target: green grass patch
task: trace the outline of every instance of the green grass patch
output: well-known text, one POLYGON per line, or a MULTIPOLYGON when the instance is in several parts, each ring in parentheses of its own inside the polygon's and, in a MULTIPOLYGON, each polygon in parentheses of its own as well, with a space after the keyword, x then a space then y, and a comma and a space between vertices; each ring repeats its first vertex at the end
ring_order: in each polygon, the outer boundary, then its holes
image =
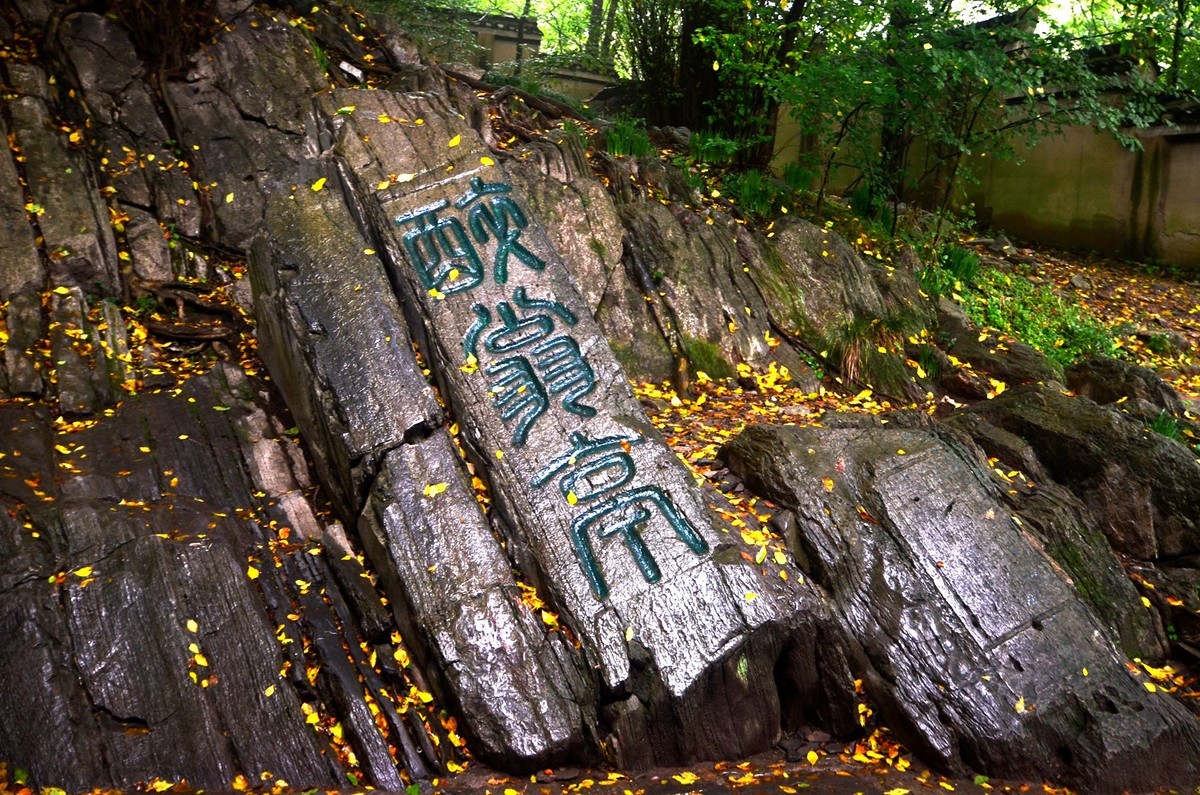
POLYGON ((1068 301, 1046 286, 1033 284, 1019 275, 1012 275, 993 270, 984 270, 979 273, 974 283, 957 296, 973 322, 980 327, 990 327, 1030 345, 1040 351, 1056 364, 1066 366, 1080 359, 1095 356, 1117 357, 1122 354, 1115 331, 1081 306, 1068 301))

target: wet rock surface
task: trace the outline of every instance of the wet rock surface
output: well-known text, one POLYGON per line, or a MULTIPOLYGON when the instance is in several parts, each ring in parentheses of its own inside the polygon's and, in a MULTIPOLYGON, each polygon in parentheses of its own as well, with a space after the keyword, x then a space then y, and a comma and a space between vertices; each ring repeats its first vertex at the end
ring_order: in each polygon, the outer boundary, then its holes
POLYGON ((1152 419, 1163 412, 1173 417, 1183 417, 1184 406, 1179 394, 1151 370, 1123 361, 1105 358, 1094 358, 1079 362, 1067 368, 1065 372, 1066 385, 1073 391, 1102 405, 1131 402, 1129 406, 1123 407, 1145 417, 1152 419))
POLYGON ((1195 775, 1197 732, 1193 716, 1173 701, 1146 692, 1127 672, 1100 625, 1008 511, 972 454, 929 433, 897 429, 808 429, 753 426, 722 449, 733 470, 750 485, 795 513, 798 531, 815 580, 828 590, 838 612, 867 655, 866 684, 896 732, 950 769, 978 768, 996 775, 1034 775, 1074 781, 1095 792, 1143 785, 1139 771, 1149 758, 1172 769, 1166 778, 1182 781, 1195 775))
POLYGON ((1192 452, 1179 442, 1148 430, 1143 424, 1115 410, 1104 408, 1085 398, 1072 398, 1052 388, 1034 385, 1013 389, 994 399, 963 410, 993 426, 1024 439, 1052 478, 1072 490, 1091 510, 1114 549, 1145 560, 1198 552, 1197 518, 1200 505, 1200 463, 1192 452))
MULTIPOLYGON (((1166 697, 1155 702, 1129 680, 1079 592, 1107 619, 1126 650, 1162 651, 1161 627, 1130 614, 1131 591, 1077 499, 1056 491, 1000 498, 964 442, 918 430, 839 429, 810 442, 756 437, 736 474, 789 509, 794 556, 772 555, 727 521, 729 502, 701 488, 649 423, 625 376, 717 377, 773 362, 807 385, 808 346, 921 299, 911 269, 867 266, 842 239, 806 222, 787 222, 773 242, 711 207, 698 212, 680 171, 657 161, 585 156, 578 140, 554 133, 505 152, 470 86, 420 58, 405 35, 333 7, 299 19, 245 3, 219 3, 223 17, 174 68, 150 61, 131 22, 52 4, 22 2, 6 17, 30 54, 0 62, 15 97, 0 112, 14 149, 0 156, 0 331, 0 626, 13 641, 0 649, 0 709, 27 719, 0 722, 0 759, 28 771, 35 785, 133 788, 157 780, 213 790, 284 780, 293 788, 368 784, 393 792, 459 768, 465 736, 478 757, 515 771, 602 761, 634 768, 756 754, 795 730, 842 738, 859 730, 858 677, 927 758, 947 767, 1122 783, 1121 762, 1153 759, 1164 781, 1194 773, 1195 728, 1166 697), (314 42, 371 78, 321 68, 314 42), (1006 517, 1010 503, 1029 516, 1032 537, 1006 517), (1036 546, 1057 554, 1075 589, 1036 546), (995 564, 990 577, 969 566, 976 557, 995 564), (911 452, 903 467, 885 447, 911 452)), ((1028 427, 982 412, 994 438, 1058 479, 1060 462, 1028 427)), ((1191 529, 1175 517, 1185 497, 1153 497, 1154 550, 1191 553, 1191 529)), ((1086 503, 1092 487, 1061 477, 1086 503)))

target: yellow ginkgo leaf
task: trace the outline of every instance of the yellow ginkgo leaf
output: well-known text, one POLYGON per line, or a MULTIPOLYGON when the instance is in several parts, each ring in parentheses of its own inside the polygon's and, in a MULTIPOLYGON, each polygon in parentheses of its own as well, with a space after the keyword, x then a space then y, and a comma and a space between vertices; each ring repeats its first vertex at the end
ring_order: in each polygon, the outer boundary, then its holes
POLYGON ((318 192, 322 190, 326 182, 326 178, 323 177, 318 179, 311 185, 311 189, 315 192, 318 192))
POLYGON ((456 135, 450 139, 449 143, 449 147, 457 147, 461 142, 461 135, 456 135))

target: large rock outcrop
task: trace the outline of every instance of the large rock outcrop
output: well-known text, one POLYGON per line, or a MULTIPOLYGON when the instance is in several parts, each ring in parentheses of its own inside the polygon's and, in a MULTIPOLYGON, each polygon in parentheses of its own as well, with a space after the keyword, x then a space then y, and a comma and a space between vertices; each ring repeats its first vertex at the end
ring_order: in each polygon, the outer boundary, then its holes
POLYGON ((1035 776, 1072 781, 1092 792, 1144 787, 1143 771, 1151 767, 1180 782, 1195 775, 1200 734, 1193 716, 1167 696, 1148 693, 1127 671, 1106 633, 1040 547, 1021 526, 969 448, 929 432, 882 427, 821 429, 752 426, 724 447, 721 453, 748 485, 794 513, 799 541, 813 578, 830 592, 836 611, 865 650, 867 687, 900 737, 952 770, 981 769, 994 775, 1035 776))
POLYGON ((1049 387, 1032 385, 1009 390, 995 399, 964 409, 965 414, 1026 441, 1047 473, 1057 482, 1069 488, 1089 506, 1114 549, 1144 560, 1200 553, 1200 460, 1182 444, 1149 429, 1140 422, 1116 410, 1102 407, 1088 399, 1071 397, 1049 387))
MULTIPOLYGON (((4 318, 0 413, 0 624, 26 640, 0 651, 0 677, 21 684, 0 695, 6 713, 35 716, 0 726, 0 758, 29 771, 34 784, 133 788, 156 778, 214 790, 281 779, 298 788, 367 783, 393 792, 456 767, 464 734, 480 756, 513 769, 600 759, 635 767, 752 754, 805 721, 842 733, 857 726, 853 674, 863 671, 932 760, 956 767, 1086 778, 1140 752, 1161 758, 1164 779, 1193 770, 1194 728, 1120 678, 1117 660, 1070 589, 1030 548, 993 541, 984 550, 1017 581, 948 580, 902 554, 896 532, 879 542, 880 570, 929 598, 918 604, 894 589, 875 603, 845 548, 862 523, 849 492, 821 518, 823 566, 847 576, 815 582, 716 518, 707 495, 647 422, 620 365, 713 370, 778 361, 803 378, 803 334, 823 336, 913 293, 911 279, 864 265, 842 241, 802 221, 784 225, 773 243, 714 208, 690 209, 668 167, 634 160, 584 157, 577 143, 554 135, 506 152, 473 90, 420 58, 405 36, 335 6, 298 15, 238 2, 217 3, 223 21, 173 20, 196 46, 174 70, 127 20, 32 0, 3 11, 3 30, 28 45, 0 64, 16 95, 0 112, 13 146, 0 160, 22 190, 0 186, 4 318), (948 692, 917 653, 937 648, 970 693, 948 692), (1074 663, 1094 665, 1097 694, 1063 678, 1074 663), (610 192, 588 171, 596 163, 617 177, 610 192), (1005 668, 999 649, 1046 672, 1005 668), (1022 577, 1036 578, 1035 601, 1020 602, 1022 577), (1008 714, 1021 694, 1044 709, 1008 714), (833 267, 810 249, 829 244, 833 267), (1140 729, 1126 718, 1141 705, 1140 729)), ((931 488, 942 465, 980 508, 990 497, 953 448, 904 437, 931 488)), ((961 563, 977 549, 906 503, 904 535, 949 546, 961 563)), ((861 455, 861 468, 885 467, 876 448, 861 455)), ((825 491, 787 496, 798 511, 825 491)))

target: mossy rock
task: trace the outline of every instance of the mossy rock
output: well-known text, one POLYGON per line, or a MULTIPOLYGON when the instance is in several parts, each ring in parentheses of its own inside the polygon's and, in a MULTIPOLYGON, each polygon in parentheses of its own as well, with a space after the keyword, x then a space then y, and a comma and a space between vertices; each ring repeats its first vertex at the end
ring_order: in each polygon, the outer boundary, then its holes
POLYGON ((685 335, 682 341, 685 355, 693 372, 701 371, 715 379, 722 379, 734 377, 736 371, 717 345, 709 341, 685 335))

